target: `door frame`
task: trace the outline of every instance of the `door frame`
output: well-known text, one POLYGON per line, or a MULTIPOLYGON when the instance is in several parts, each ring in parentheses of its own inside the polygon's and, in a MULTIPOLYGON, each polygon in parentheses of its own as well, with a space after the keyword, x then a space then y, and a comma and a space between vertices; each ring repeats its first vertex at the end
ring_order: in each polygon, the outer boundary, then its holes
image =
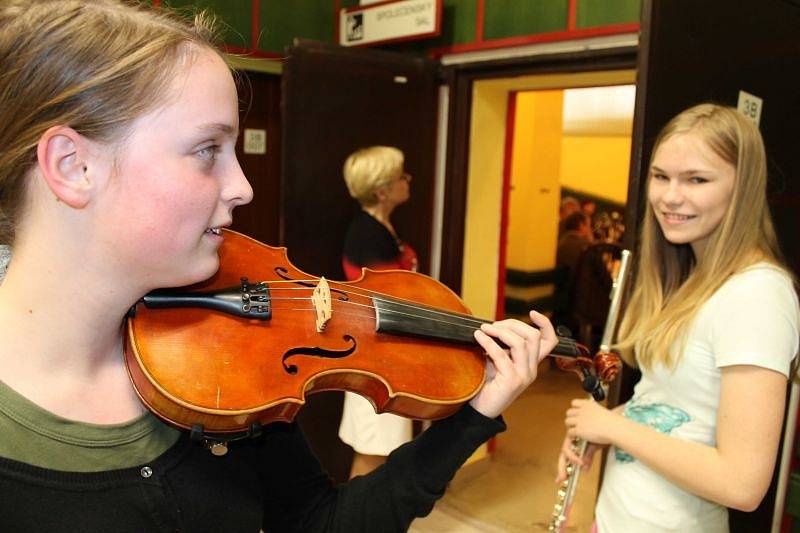
MULTIPOLYGON (((463 259, 469 162, 473 82, 481 80, 543 74, 556 74, 615 70, 629 70, 637 68, 637 46, 617 46, 594 50, 547 53, 539 55, 448 65, 442 67, 443 82, 448 86, 450 102, 447 123, 447 138, 446 159, 449 163, 445 172, 445 189, 442 222, 442 234, 448 236, 442 243, 439 279, 457 293, 462 292, 462 263, 463 259)), ((638 194, 629 197, 628 202, 638 207, 638 194)))

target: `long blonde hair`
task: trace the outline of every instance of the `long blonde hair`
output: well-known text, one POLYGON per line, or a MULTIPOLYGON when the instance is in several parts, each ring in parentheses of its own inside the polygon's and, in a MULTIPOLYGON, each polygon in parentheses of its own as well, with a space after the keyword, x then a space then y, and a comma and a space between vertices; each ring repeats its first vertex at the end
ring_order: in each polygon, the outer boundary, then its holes
MULTIPOLYGON (((634 289, 621 324, 617 347, 628 364, 651 369, 656 362, 673 369, 683 350, 683 335, 700 307, 732 276, 759 261, 782 265, 782 258, 767 203, 766 190, 767 178, 765 149, 758 128, 735 109, 713 104, 701 104, 684 111, 672 119, 662 130, 657 138, 652 152, 653 156, 664 141, 676 135, 690 133, 698 135, 715 154, 736 168, 735 181, 731 201, 721 222, 711 234, 702 257, 696 259, 689 244, 673 244, 667 241, 656 219, 652 206, 647 201, 642 229, 634 289), (680 341, 680 349, 672 350, 676 341, 680 341)), ((647 186, 652 178, 648 172, 647 186)))
POLYGON ((216 51, 216 20, 205 11, 189 20, 164 10, 153 10, 116 0, 3 0, 0 4, 0 159, 0 244, 12 244, 24 201, 28 172, 35 162, 37 144, 43 133, 54 125, 66 125, 92 140, 112 142, 121 139, 131 121, 162 104, 168 84, 191 52, 189 44, 216 51))

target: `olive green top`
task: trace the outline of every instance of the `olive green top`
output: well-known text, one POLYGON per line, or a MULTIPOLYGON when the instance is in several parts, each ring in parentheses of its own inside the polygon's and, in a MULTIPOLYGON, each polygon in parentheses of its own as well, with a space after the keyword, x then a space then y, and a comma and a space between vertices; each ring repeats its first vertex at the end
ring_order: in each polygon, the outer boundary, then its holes
POLYGON ((63 418, 47 411, 30 401, 0 381, 0 456, 43 468, 73 472, 95 472, 127 468, 150 462, 175 444, 180 435, 180 431, 169 426, 149 412, 126 423, 106 425, 84 423, 63 418))

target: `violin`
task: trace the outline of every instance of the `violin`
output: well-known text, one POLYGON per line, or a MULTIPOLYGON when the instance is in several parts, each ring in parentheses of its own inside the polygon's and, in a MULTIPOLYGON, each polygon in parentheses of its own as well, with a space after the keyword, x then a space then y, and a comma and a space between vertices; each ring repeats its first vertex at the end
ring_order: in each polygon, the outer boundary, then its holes
MULTIPOLYGON (((348 282, 330 281, 301 272, 288 259, 286 249, 269 246, 227 229, 219 252, 221 269, 210 279, 189 287, 150 292, 132 310, 127 321, 126 364, 136 392, 147 407, 165 421, 204 437, 222 435, 226 440, 259 433, 261 426, 276 421, 292 421, 308 395, 319 391, 348 390, 365 396, 378 412, 390 412, 415 419, 436 419, 450 416, 475 395, 483 385, 486 356, 472 335, 486 320, 475 318, 454 291, 428 276, 408 271, 365 271, 359 280, 348 282)), ((568 337, 561 337, 551 355, 573 359, 586 358, 588 350, 568 337)))

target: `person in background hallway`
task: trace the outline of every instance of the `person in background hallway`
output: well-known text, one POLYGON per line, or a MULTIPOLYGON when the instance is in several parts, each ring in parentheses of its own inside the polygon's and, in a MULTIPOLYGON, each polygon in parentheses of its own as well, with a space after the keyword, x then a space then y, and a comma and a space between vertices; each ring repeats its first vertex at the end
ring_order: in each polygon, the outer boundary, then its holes
POLYGON ((772 478, 782 428, 787 379, 795 373, 800 315, 794 282, 781 257, 766 198, 766 155, 758 128, 733 108, 705 103, 686 110, 669 121, 656 140, 647 178, 647 201, 632 295, 620 326, 618 349, 629 364, 639 367, 643 374, 629 402, 610 410, 591 400, 574 400, 566 415, 567 432, 559 459, 559 481, 565 479, 565 461, 589 466, 598 447, 611 445, 595 513, 597 529, 602 533, 639 532, 723 533, 728 531, 728 507, 751 512, 761 503, 772 478), (571 449, 572 438, 583 438, 591 443, 582 462, 571 449))
POLYGON ((566 326, 573 334, 577 332, 577 325, 571 309, 571 300, 575 279, 576 270, 582 255, 592 242, 592 233, 589 218, 579 210, 567 216, 564 222, 564 230, 558 242, 556 256, 556 269, 555 300, 553 322, 558 326, 566 326))
POLYGON ((596 231, 597 221, 595 217, 597 209, 597 205, 595 201, 589 199, 585 199, 580 202, 581 204, 581 212, 587 216, 589 222, 590 230, 592 236, 592 240, 597 240, 599 235, 596 235, 596 231))
POLYGON ((592 242, 593 236, 589 217, 585 214, 581 212, 575 212, 566 218, 564 222, 564 233, 560 238, 557 246, 556 261, 556 266, 566 268, 570 271, 573 271, 581 255, 592 242))
MULTIPOLYGON (((386 146, 374 146, 356 151, 344 162, 343 174, 349 193, 359 204, 361 208, 350 223, 345 238, 342 262, 346 278, 350 280, 359 279, 364 267, 376 270, 401 269, 417 271, 417 256, 412 247, 400 239, 391 222, 391 215, 395 208, 409 199, 411 177, 404 169, 404 154, 398 148, 386 146)), ((387 413, 377 414, 369 401, 357 394, 346 391, 339 433, 341 439, 354 449, 350 477, 370 472, 385 462, 390 452, 412 438, 412 420, 387 413)))
POLYGON ((3 0, 0 4, 0 240, 11 247, 13 257, 0 287, 0 530, 18 532, 232 532, 335 532, 406 531, 414 517, 427 515, 459 467, 481 443, 505 428, 500 414, 536 377, 537 365, 558 341, 546 317, 532 311, 533 327, 514 319, 483 325, 473 335, 487 354, 486 380, 480 391, 453 416, 436 422, 424 434, 394 451, 383 468, 339 486, 333 486, 295 423, 270 423, 259 437, 231 442, 226 455, 216 456, 186 432, 169 426, 146 409, 133 387, 124 362, 127 311, 155 288, 189 285, 209 278, 219 269, 219 251, 235 207, 248 203, 254 194, 236 159, 240 108, 235 81, 224 56, 213 42, 214 25, 205 11, 191 18, 169 13, 169 9, 112 0, 3 0))
POLYGON ((597 204, 592 200, 589 199, 581 201, 581 211, 592 221, 597 209, 597 204))
POLYGON ((570 196, 566 196, 562 198, 559 209, 559 216, 558 237, 561 237, 565 230, 564 225, 566 218, 575 213, 581 211, 581 203, 574 197, 570 196))

